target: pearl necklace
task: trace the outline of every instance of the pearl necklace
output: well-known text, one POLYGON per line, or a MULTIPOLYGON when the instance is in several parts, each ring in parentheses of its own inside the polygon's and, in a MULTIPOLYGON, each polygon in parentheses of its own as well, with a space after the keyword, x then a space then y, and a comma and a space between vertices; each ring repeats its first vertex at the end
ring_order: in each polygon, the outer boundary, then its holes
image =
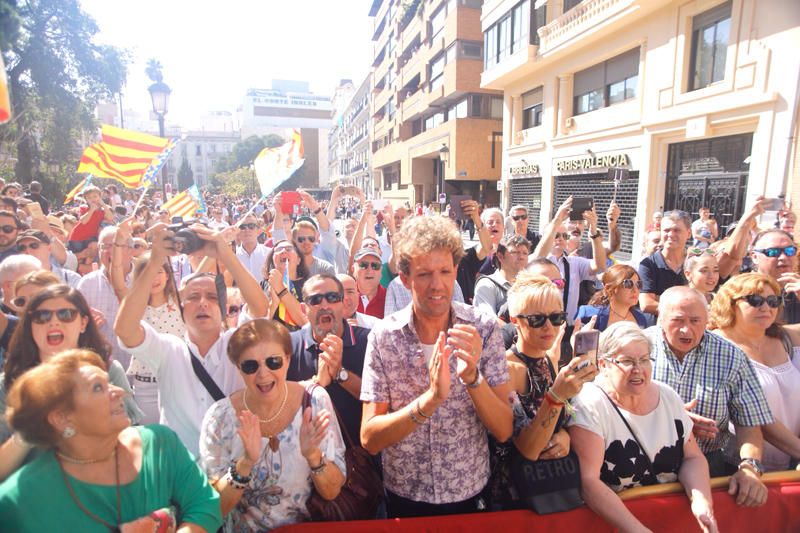
MULTIPOLYGON (((288 384, 284 381, 284 394, 279 408, 276 413, 272 416, 265 419, 259 419, 260 423, 267 424, 271 423, 278 418, 285 406, 287 402, 288 396, 288 384)), ((252 409, 250 409, 247 403, 246 398, 247 389, 245 388, 243 395, 243 404, 246 410, 258 416, 252 409)))
POLYGON ((75 458, 65 454, 60 451, 56 451, 56 455, 63 460, 67 462, 75 464, 82 465, 94 464, 106 461, 112 458, 116 455, 116 446, 109 455, 103 458, 95 459, 81 459, 75 458))

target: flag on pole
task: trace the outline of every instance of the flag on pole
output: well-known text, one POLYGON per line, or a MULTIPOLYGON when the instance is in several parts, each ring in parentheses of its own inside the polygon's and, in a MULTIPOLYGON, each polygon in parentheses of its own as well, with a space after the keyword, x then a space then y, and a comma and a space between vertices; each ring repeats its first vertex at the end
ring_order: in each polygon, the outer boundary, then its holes
POLYGON ((162 209, 168 210, 171 217, 176 216, 180 216, 186 219, 192 218, 198 212, 203 214, 206 210, 205 203, 197 186, 194 185, 179 193, 162 205, 162 209))
POLYGON ((266 196, 273 192, 278 186, 291 177, 293 173, 304 164, 304 150, 302 137, 298 128, 291 130, 290 141, 278 147, 263 149, 255 159, 254 164, 256 174, 262 194, 266 196))
POLYGON ((69 204, 76 196, 83 192, 83 190, 91 184, 92 175, 91 174, 82 180, 67 194, 63 203, 65 205, 69 204))
POLYGON ((153 185, 155 178, 169 158, 180 140, 179 138, 171 138, 166 148, 157 156, 152 160, 141 181, 141 187, 147 187, 153 185))
POLYGON ((143 185, 142 181, 146 172, 158 157, 174 140, 146 134, 130 130, 126 130, 107 125, 102 125, 102 141, 86 148, 82 155, 77 171, 91 173, 98 177, 110 178, 118 181, 129 188, 137 188, 143 185))

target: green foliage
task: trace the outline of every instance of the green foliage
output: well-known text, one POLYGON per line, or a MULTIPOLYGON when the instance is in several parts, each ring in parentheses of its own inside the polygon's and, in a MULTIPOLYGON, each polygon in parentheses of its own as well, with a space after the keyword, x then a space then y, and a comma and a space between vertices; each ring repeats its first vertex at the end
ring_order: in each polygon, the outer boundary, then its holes
POLYGON ((211 180, 212 187, 221 189, 222 193, 234 197, 243 197, 248 194, 260 194, 260 190, 257 183, 254 171, 247 167, 240 168, 230 171, 217 173, 211 180))
POLYGON ((254 135, 247 138, 234 145, 231 152, 225 157, 220 159, 217 164, 215 169, 217 173, 223 173, 245 167, 249 168, 258 154, 266 147, 278 147, 286 142, 280 135, 271 134, 261 137, 254 135))
POLYGON ((163 67, 160 62, 154 58, 150 58, 147 63, 146 67, 145 72, 151 81, 158 83, 159 82, 163 82, 163 72, 162 74, 163 67))
POLYGON ((187 157, 185 153, 183 155, 182 161, 177 173, 178 185, 180 192, 188 188, 194 184, 193 173, 191 168, 187 157))
POLYGON ((71 181, 82 150, 94 135, 96 124, 93 114, 97 101, 108 98, 122 87, 129 59, 126 52, 113 47, 94 44, 93 39, 99 30, 94 20, 82 11, 78 0, 0 0, 0 46, 7 70, 13 117, 12 122, 0 127, 0 151, 16 155, 15 178, 24 184, 36 178, 43 183, 46 191, 62 191, 68 188, 66 181, 71 181))

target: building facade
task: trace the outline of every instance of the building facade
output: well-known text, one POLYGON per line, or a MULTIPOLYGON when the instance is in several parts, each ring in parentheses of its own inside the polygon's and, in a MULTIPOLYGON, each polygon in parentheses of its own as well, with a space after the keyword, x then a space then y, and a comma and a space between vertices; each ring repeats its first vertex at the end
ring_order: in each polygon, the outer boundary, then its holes
POLYGON ((696 217, 699 207, 708 206, 723 228, 739 218, 757 195, 798 197, 796 139, 800 58, 792 52, 800 42, 800 9, 794 0, 553 0, 488 0, 483 5, 482 23, 485 39, 482 87, 504 91, 503 134, 503 205, 523 203, 531 207, 533 225, 549 220, 556 207, 569 195, 593 197, 600 213, 615 196, 622 209, 623 246, 619 258, 638 257, 644 229, 655 210, 682 209, 696 217))
POLYGON ((488 205, 496 205, 499 199, 497 185, 502 165, 502 97, 499 91, 480 87, 483 51, 483 38, 480 21, 481 0, 373 0, 369 14, 374 20, 374 57, 372 77, 371 134, 374 179, 382 197, 397 203, 428 203, 453 194, 467 194, 488 205))
POLYGON ((176 184, 178 171, 185 155, 192 171, 195 184, 201 187, 207 186, 211 177, 216 173, 216 165, 219 159, 231 152, 234 145, 241 140, 239 131, 212 131, 200 130, 196 131, 169 132, 183 138, 180 143, 170 156, 168 166, 168 175, 171 183, 176 184))
POLYGON ((310 187, 324 187, 328 185, 328 133, 332 123, 332 109, 330 96, 317 95, 310 92, 308 82, 288 80, 272 80, 272 89, 248 89, 243 102, 241 113, 242 135, 243 140, 252 135, 274 134, 287 138, 287 129, 296 128, 300 129, 305 149, 305 164, 291 180, 292 185, 310 187))
POLYGON ((372 156, 370 137, 372 123, 370 114, 372 91, 371 82, 372 78, 369 74, 356 89, 353 85, 348 99, 344 101, 341 109, 337 109, 332 128, 329 135, 329 168, 332 186, 336 184, 355 186, 361 189, 369 199, 378 196, 373 184, 371 168, 372 156))

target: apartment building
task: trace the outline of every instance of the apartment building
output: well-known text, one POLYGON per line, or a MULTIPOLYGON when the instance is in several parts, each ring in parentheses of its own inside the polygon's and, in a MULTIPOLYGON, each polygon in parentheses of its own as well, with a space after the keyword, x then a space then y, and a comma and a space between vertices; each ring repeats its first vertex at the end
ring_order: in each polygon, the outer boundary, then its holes
POLYGON ((623 244, 620 259, 640 255, 643 230, 655 211, 678 208, 696 215, 700 206, 708 206, 722 227, 738 219, 756 196, 788 195, 799 205, 797 128, 800 57, 795 51, 800 43, 800 4, 793 0, 486 0, 483 7, 484 55, 483 88, 503 91, 503 203, 507 206, 522 202, 531 208, 534 227, 549 219, 554 210, 569 195, 594 197, 600 212, 605 210, 614 196, 622 207, 623 244))
POLYGON ((486 204, 496 205, 499 199, 497 185, 502 165, 502 92, 480 87, 480 77, 483 66, 483 37, 480 20, 482 0, 373 0, 369 13, 374 19, 374 57, 371 86, 372 166, 376 187, 380 187, 380 196, 397 204, 434 202, 453 194, 467 194, 486 204))
POLYGON ((352 83, 339 85, 333 97, 334 123, 329 133, 329 169, 330 183, 332 187, 339 184, 359 187, 365 194, 367 198, 377 197, 372 178, 371 165, 372 152, 370 140, 371 124, 370 106, 372 94, 371 75, 367 75, 357 88, 352 83))

